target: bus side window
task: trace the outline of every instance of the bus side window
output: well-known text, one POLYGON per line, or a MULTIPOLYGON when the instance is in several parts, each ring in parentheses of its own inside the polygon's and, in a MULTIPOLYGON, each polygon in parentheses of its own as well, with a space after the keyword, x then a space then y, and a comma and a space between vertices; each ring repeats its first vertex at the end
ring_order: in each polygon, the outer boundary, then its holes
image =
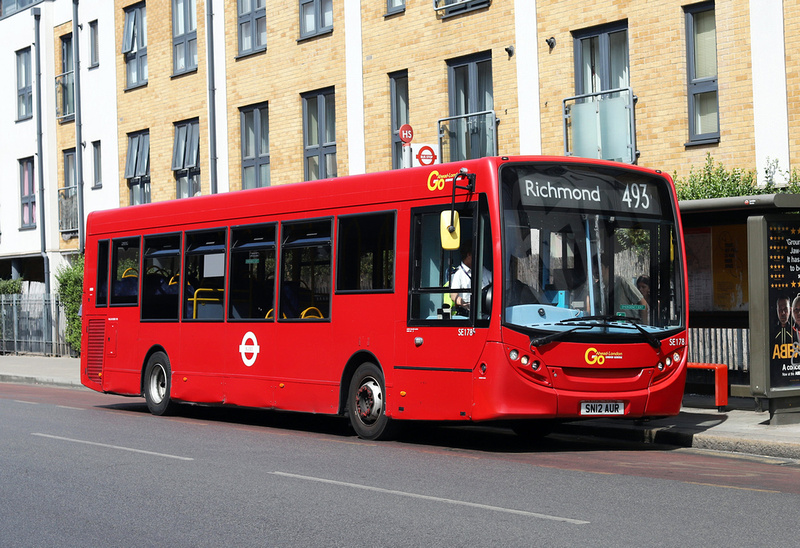
POLYGON ((186 233, 186 251, 184 273, 184 319, 213 320, 222 320, 224 315, 224 294, 226 230, 220 230, 186 233))
POLYGON ((294 319, 317 320, 330 318, 330 299, 332 284, 332 268, 331 219, 283 223, 282 228, 283 243, 282 248, 282 273, 280 283, 280 319, 294 319))
POLYGON ((365 292, 390 290, 394 289, 395 215, 392 211, 385 213, 339 217, 336 291, 354 291, 365 292))
POLYGON ((275 225, 260 225, 232 228, 231 261, 229 283, 229 319, 274 320, 276 255, 275 225))
POLYGON ((144 254, 141 319, 145 320, 149 319, 168 320, 179 320, 180 264, 181 238, 179 234, 144 237, 144 254))
POLYGON ((108 240, 98 241, 97 268, 96 303, 96 306, 107 306, 108 302, 109 268, 109 247, 110 243, 108 240))
POLYGON ((113 240, 113 255, 111 269, 112 274, 110 304, 115 305, 134 305, 138 304, 140 258, 140 241, 139 237, 113 240))

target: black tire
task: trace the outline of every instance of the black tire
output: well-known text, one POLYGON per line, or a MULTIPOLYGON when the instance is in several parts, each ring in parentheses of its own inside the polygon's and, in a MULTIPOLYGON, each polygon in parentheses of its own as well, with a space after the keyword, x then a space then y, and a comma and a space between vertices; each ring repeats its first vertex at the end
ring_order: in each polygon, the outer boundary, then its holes
POLYGON ((167 356, 164 352, 155 352, 149 359, 145 368, 144 385, 144 394, 149 411, 154 415, 160 416, 170 414, 174 408, 174 404, 171 400, 170 394, 171 386, 171 370, 169 360, 167 356))
POLYGON ((359 366, 351 380, 348 393, 347 409, 350 422, 353 429, 360 438, 368 440, 375 440, 388 439, 392 433, 391 421, 386 415, 385 384, 382 372, 375 364, 367 362, 359 366))

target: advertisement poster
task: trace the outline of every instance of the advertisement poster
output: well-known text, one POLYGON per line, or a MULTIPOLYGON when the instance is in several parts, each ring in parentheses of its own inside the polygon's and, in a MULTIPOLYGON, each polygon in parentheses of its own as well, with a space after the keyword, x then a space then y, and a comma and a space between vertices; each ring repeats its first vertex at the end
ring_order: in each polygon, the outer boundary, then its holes
POLYGON ((726 225, 720 226, 686 229, 684 236, 689 276, 689 290, 691 310, 701 312, 739 311, 748 311, 748 271, 746 262, 747 252, 747 225, 726 225))
POLYGON ((800 384, 800 225, 796 222, 773 222, 768 224, 768 259, 769 301, 771 305, 769 338, 770 360, 769 359, 771 387, 786 387, 800 384))

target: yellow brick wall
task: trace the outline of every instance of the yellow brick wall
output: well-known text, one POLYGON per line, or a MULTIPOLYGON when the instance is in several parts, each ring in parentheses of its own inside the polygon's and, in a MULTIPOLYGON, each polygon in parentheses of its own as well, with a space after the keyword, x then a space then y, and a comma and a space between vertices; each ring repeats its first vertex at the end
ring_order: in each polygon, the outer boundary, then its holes
MULTIPOLYGON (((301 94, 333 86, 335 92, 337 165, 338 176, 347 175, 348 145, 346 109, 344 2, 333 1, 333 32, 299 42, 299 4, 297 0, 269 0, 266 15, 267 51, 238 58, 237 0, 227 0, 225 7, 227 82, 227 101, 229 177, 231 191, 241 189, 241 140, 240 108, 266 102, 269 107, 270 162, 272 185, 302 181, 304 176, 303 121, 301 94)), ((217 112, 222 116, 227 112, 221 105, 217 112)))
MULTIPOLYGON (((57 122, 56 127, 56 160, 58 188, 65 187, 65 179, 64 152, 71 149, 75 149, 76 143, 75 122, 73 117, 61 123, 57 122)), ((55 48, 54 49, 55 71, 56 75, 60 74, 62 69, 62 56, 61 39, 72 32, 72 21, 56 26, 53 31, 55 48)), ((59 249, 62 251, 77 250, 78 246, 78 238, 72 238, 66 241, 59 233, 59 249)), ((58 208, 58 201, 54 207, 58 208)))
MULTIPOLYGON (((784 18, 784 41, 787 77, 788 116, 789 126, 789 145, 790 161, 793 166, 797 166, 800 161, 800 0, 783 0, 784 18)), ((780 166, 784 171, 788 166, 780 166)))
POLYGON ((716 4, 718 77, 721 137, 719 144, 685 147, 688 137, 688 108, 686 74, 685 0, 664 0, 660 2, 643 2, 635 0, 600 0, 592 3, 576 0, 549 0, 537 2, 539 38, 554 36, 558 43, 552 52, 539 55, 543 153, 563 154, 562 100, 575 94, 574 67, 572 32, 608 23, 627 20, 631 87, 638 98, 636 108, 637 147, 641 153, 639 164, 661 169, 685 178, 691 167, 702 167, 707 153, 730 168, 755 169, 752 100, 752 81, 750 60, 749 5, 748 0, 733 0, 716 4))
POLYGON ((146 86, 125 90, 127 81, 125 60, 121 52, 125 15, 124 8, 139 3, 131 0, 115 0, 115 43, 116 51, 120 193, 120 205, 128 206, 130 197, 127 181, 124 176, 129 133, 150 130, 150 163, 151 201, 157 202, 176 198, 176 181, 171 168, 174 137, 174 123, 199 117, 200 143, 201 193, 208 194, 210 190, 208 147, 208 117, 207 112, 205 2, 197 0, 197 44, 198 66, 195 72, 173 77, 171 1, 147 1, 147 38, 148 78, 146 86))
POLYGON ((500 121, 498 128, 498 150, 500 154, 519 154, 519 130, 516 67, 517 57, 508 55, 504 48, 514 44, 514 0, 494 0, 489 8, 475 11, 459 16, 443 19, 434 12, 431 0, 407 0, 405 13, 386 17, 386 1, 362 2, 362 22, 365 110, 365 136, 367 151, 367 172, 392 169, 391 137, 391 105, 389 73, 404 70, 408 71, 410 125, 414 128, 414 143, 438 143, 437 120, 449 116, 447 61, 476 53, 491 51, 494 108, 500 121))

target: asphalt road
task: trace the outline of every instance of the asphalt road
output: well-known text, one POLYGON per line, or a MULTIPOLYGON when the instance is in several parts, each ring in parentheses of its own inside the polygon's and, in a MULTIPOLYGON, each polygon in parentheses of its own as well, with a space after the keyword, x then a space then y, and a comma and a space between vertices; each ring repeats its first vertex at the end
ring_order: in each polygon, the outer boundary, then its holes
POLYGON ((800 514, 800 468, 795 461, 726 455, 712 452, 626 444, 591 438, 551 436, 535 444, 502 429, 417 424, 393 442, 366 442, 354 437, 343 419, 263 411, 182 406, 177 417, 151 417, 143 401, 80 390, 0 384, 0 546, 433 546, 667 546, 796 545, 796 522, 800 514))

